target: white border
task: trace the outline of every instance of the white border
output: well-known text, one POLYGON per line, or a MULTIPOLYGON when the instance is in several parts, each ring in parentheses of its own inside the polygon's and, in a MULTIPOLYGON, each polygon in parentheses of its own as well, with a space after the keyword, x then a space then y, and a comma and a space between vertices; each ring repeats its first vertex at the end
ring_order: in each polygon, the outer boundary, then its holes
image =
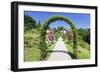
POLYGON ((31 6, 23 5, 19 5, 18 8, 18 22, 19 20, 18 24, 19 28, 18 29, 19 34, 17 35, 19 35, 18 38, 18 46, 19 44, 18 49, 18 68, 30 68, 43 67, 58 66, 64 66, 79 65, 94 64, 95 64, 95 11, 91 9, 86 9, 72 8, 67 8, 53 7, 39 6, 31 6), (30 11, 45 11, 49 12, 47 11, 52 12, 68 12, 73 13, 71 12, 76 13, 89 13, 91 16, 91 20, 90 18, 91 24, 91 42, 92 40, 91 45, 91 59, 77 60, 60 61, 47 61, 33 62, 24 62, 24 12, 25 10, 30 11))

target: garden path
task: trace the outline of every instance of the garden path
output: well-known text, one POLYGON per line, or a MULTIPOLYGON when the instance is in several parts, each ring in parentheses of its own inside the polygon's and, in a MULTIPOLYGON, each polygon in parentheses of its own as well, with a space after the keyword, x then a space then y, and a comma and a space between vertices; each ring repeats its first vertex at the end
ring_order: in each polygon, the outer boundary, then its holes
POLYGON ((71 60, 72 59, 70 55, 68 53, 68 49, 67 49, 65 44, 62 38, 63 37, 59 37, 59 38, 53 50, 53 51, 48 59, 48 61, 54 61, 58 60, 56 61, 63 60, 71 60))

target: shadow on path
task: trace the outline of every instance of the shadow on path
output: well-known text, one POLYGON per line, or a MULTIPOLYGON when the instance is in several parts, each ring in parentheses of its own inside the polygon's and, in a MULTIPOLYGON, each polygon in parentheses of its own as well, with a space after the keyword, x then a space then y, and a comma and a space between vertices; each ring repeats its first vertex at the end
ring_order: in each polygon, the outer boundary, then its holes
POLYGON ((61 52, 67 54, 69 54, 70 55, 72 59, 76 59, 74 55, 72 53, 65 51, 59 50, 56 50, 52 51, 47 51, 46 54, 47 56, 47 54, 53 52, 51 53, 56 52, 61 52))

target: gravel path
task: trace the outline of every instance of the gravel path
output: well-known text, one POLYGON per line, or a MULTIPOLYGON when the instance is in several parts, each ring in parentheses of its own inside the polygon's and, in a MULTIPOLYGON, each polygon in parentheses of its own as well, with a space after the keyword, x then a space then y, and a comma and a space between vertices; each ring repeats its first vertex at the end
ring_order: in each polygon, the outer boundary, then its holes
POLYGON ((56 61, 63 60, 71 60, 72 59, 70 55, 69 56, 68 51, 66 47, 62 38, 63 37, 59 37, 58 41, 57 41, 56 45, 53 50, 53 51, 50 56, 48 60, 49 61, 55 61, 58 60, 56 61))

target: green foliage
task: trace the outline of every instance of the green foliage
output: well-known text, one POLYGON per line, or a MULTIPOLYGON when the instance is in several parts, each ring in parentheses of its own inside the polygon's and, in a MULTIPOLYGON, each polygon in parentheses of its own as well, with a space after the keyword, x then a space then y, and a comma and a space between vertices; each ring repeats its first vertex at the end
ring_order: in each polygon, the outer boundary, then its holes
POLYGON ((55 35, 54 35, 56 42, 60 36, 60 31, 55 31, 55 35))
POLYGON ((90 44, 90 29, 84 29, 80 28, 78 31, 78 33, 80 37, 81 39, 82 37, 82 41, 83 40, 89 44, 90 44))
MULTIPOLYGON (((77 59, 89 59, 90 57, 90 48, 89 44, 85 42, 81 39, 80 40, 78 36, 78 48, 77 55, 77 59)), ((68 38, 67 38, 66 34, 63 34, 62 36, 64 40, 64 42, 69 52, 73 55, 74 55, 73 42, 69 42, 68 38)))
POLYGON ((39 45, 40 37, 39 38, 40 35, 38 30, 36 29, 32 29, 27 31, 24 33, 24 60, 25 62, 32 61, 39 61, 40 59, 41 54, 40 53, 39 45))
POLYGON ((54 31, 55 35, 54 35, 56 42, 58 39, 61 35, 61 30, 63 30, 63 27, 57 27, 59 28, 54 28, 54 31))
POLYGON ((41 27, 41 22, 39 20, 36 26, 36 30, 37 28, 39 30, 41 27))
POLYGON ((61 26, 62 27, 58 27, 57 31, 61 31, 65 28, 61 26))
MULTIPOLYGON (((59 20, 65 21, 67 23, 71 26, 73 33, 73 41, 74 45, 73 46, 74 50, 74 54, 77 58, 77 33, 75 25, 74 25, 70 19, 63 16, 55 15, 56 16, 51 16, 48 20, 43 23, 43 26, 37 26, 38 29, 39 27, 40 33, 40 39, 39 48, 41 51, 41 55, 40 60, 41 60, 45 59, 46 55, 46 52, 48 48, 46 42, 46 30, 50 28, 49 27, 48 25, 53 22, 59 20)), ((35 20, 34 20, 29 16, 24 16, 25 30, 26 31, 27 30, 31 31, 29 29, 35 28, 36 27, 36 23, 35 20)), ((32 47, 33 44, 37 44, 36 43, 32 43, 31 41, 33 38, 34 37, 30 37, 26 36, 27 38, 25 41, 27 47, 28 44, 28 47, 32 47), (28 39, 28 43, 26 40, 28 39)), ((60 35, 57 34, 61 33, 59 32, 65 28, 61 27, 59 29, 58 27, 58 31, 55 33, 56 41, 60 35)), ((40 24, 40 22, 37 23, 40 24)))
MULTIPOLYGON (((44 22, 43 25, 43 29, 40 31, 43 31, 41 34, 42 35, 41 38, 42 37, 47 35, 45 34, 43 32, 46 31, 50 23, 51 23, 58 20, 64 21, 70 25, 73 32, 73 44, 74 42, 73 46, 74 50, 74 54, 76 57, 77 59, 77 32, 75 24, 68 18, 67 18, 63 16, 57 15, 53 15, 55 16, 51 16, 51 17, 47 19, 48 20, 44 22), (43 34, 45 35, 43 35, 42 34, 43 34)), ((41 39, 41 41, 44 41, 46 39, 41 39)), ((62 27, 61 30, 63 29, 62 27)), ((44 44, 46 45, 45 42, 44 44)), ((46 37, 44 37, 44 38, 45 38, 46 37)), ((56 38, 57 40, 57 37, 56 38)), ((43 47, 42 46, 42 48, 43 48, 43 47)))
POLYGON ((89 46, 90 40, 90 32, 88 28, 88 30, 86 29, 81 29, 77 30, 75 25, 70 19, 63 16, 59 16, 59 15, 52 16, 46 21, 41 25, 41 24, 40 20, 36 25, 36 21, 29 16, 25 15, 24 18, 25 16, 24 21, 25 25, 24 30, 25 31, 24 34, 25 34, 24 37, 25 38, 24 42, 25 46, 24 44, 25 49, 24 54, 25 52, 25 61, 36 61, 45 60, 46 58, 48 49, 52 49, 50 47, 54 46, 55 45, 48 46, 46 42, 46 30, 49 29, 50 29, 49 24, 55 21, 59 20, 64 21, 70 25, 72 30, 73 36, 68 34, 61 34, 61 31, 65 29, 62 27, 57 28, 59 29, 55 28, 54 27, 54 31, 55 35, 54 35, 56 42, 60 35, 61 36, 62 36, 66 45, 68 48, 71 54, 73 54, 76 58, 81 59, 86 58, 90 58, 90 44, 89 46), (82 49, 80 51, 82 52, 78 52, 77 47, 80 48, 82 49), (69 39, 71 40, 72 38, 72 41, 69 41, 69 39))
POLYGON ((30 47, 25 47, 24 52, 24 61, 27 62, 36 61, 40 61, 40 55, 41 57, 40 50, 38 48, 34 47, 28 48, 30 47))
POLYGON ((82 48, 84 47, 79 46, 77 47, 81 50, 77 52, 79 53, 77 53, 78 55, 78 59, 90 59, 90 51, 87 49, 82 48))
POLYGON ((39 48, 41 51, 41 56, 40 60, 44 60, 46 57, 46 51, 48 48, 46 42, 46 31, 42 28, 44 27, 41 27, 40 32, 41 36, 40 34, 40 41, 39 45, 40 43, 39 48))
POLYGON ((36 21, 34 19, 33 20, 31 16, 25 15, 24 16, 24 26, 26 29, 27 30, 31 29, 36 27, 36 21))
POLYGON ((52 51, 54 49, 56 42, 53 42, 55 43, 50 45, 52 46, 48 46, 48 49, 46 51, 46 56, 45 60, 49 60, 48 59, 50 56, 52 52, 49 51, 52 51))
MULTIPOLYGON (((86 42, 83 40, 82 35, 78 35, 77 38, 78 43, 77 44, 78 48, 77 53, 77 59, 89 59, 90 57, 90 45, 86 42)), ((73 42, 71 42, 67 39, 69 39, 67 35, 69 34, 63 34, 62 36, 66 45, 67 48, 72 55, 74 55, 75 51, 72 46, 73 44, 73 42)), ((83 35, 84 33, 83 31, 83 33, 81 32, 83 35)), ((85 32, 87 31, 86 29, 85 32)), ((78 30, 77 29, 77 31, 78 31, 78 30)))
POLYGON ((89 50, 90 50, 90 45, 88 43, 81 39, 78 39, 79 43, 78 41, 78 45, 79 45, 83 48, 89 50))

